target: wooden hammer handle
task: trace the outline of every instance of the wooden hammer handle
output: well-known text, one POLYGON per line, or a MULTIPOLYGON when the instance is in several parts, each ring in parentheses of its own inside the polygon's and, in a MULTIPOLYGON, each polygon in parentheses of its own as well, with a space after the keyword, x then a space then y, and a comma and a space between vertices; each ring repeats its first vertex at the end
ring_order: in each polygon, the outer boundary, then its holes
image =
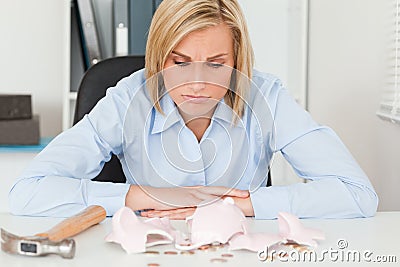
POLYGON ((71 217, 64 220, 46 232, 38 234, 36 235, 39 236, 46 237, 53 241, 60 241, 67 238, 74 236, 77 234, 82 232, 90 227, 99 223, 106 218, 106 212, 104 208, 100 206, 90 206, 81 212, 71 217))

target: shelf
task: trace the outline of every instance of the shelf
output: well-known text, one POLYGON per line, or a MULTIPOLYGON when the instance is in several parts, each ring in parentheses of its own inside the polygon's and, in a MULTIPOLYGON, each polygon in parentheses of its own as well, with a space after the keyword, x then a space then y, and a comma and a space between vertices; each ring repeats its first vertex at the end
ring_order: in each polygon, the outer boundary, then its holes
POLYGON ((0 145, 0 153, 20 152, 32 152, 37 153, 44 149, 50 142, 53 138, 54 137, 43 137, 41 138, 40 139, 40 143, 36 145, 0 145))

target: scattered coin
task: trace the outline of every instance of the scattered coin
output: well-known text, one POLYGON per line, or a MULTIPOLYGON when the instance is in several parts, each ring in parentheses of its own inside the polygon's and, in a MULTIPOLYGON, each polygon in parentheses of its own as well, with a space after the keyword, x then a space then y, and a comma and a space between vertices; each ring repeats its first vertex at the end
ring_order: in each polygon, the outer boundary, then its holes
POLYGON ((229 253, 228 253, 221 254, 221 258, 222 257, 230 258, 234 256, 234 255, 229 253))
POLYGON ((301 245, 299 245, 299 244, 292 241, 290 241, 286 243, 282 243, 283 246, 295 248, 301 245))
POLYGON ((179 253, 176 251, 164 251, 164 254, 169 255, 176 255, 179 253))
POLYGON ((307 247, 303 246, 300 247, 296 249, 301 252, 307 251, 310 251, 307 247))
POLYGON ((191 255, 195 254, 195 252, 191 250, 187 251, 181 251, 180 254, 185 255, 191 255))
POLYGON ((148 251, 143 252, 146 254, 153 255, 161 254, 160 253, 159 251, 154 251, 150 250, 148 251))
POLYGON ((227 260, 222 258, 214 258, 210 259, 210 262, 213 263, 223 263, 227 262, 227 260))
POLYGON ((212 247, 217 249, 222 248, 226 245, 224 244, 219 242, 215 242, 211 244, 212 247))
POLYGON ((210 245, 203 245, 198 248, 200 250, 208 250, 210 247, 210 245))
POLYGON ((193 244, 189 243, 180 243, 179 246, 190 246, 193 244))
POLYGON ((156 263, 148 263, 147 266, 150 267, 157 267, 161 265, 157 263, 156 263))
POLYGON ((289 246, 299 251, 309 250, 308 249, 308 247, 304 245, 296 244, 292 244, 289 246))

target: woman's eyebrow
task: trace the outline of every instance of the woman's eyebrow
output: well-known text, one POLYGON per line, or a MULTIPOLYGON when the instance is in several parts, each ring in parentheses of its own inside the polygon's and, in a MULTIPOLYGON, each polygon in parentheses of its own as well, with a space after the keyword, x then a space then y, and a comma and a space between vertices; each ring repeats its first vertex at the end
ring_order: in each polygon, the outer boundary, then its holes
POLYGON ((218 58, 223 57, 229 54, 227 53, 222 53, 215 55, 216 56, 208 57, 207 60, 212 60, 218 58))
POLYGON ((179 56, 183 57, 187 59, 191 59, 191 57, 186 55, 185 55, 182 53, 175 51, 170 52, 173 54, 175 54, 179 56))
MULTIPOLYGON (((218 58, 223 57, 229 54, 227 53, 222 53, 215 55, 207 58, 207 60, 212 60, 218 58)), ((191 59, 191 57, 182 53, 176 51, 172 51, 171 53, 187 59, 191 59)))

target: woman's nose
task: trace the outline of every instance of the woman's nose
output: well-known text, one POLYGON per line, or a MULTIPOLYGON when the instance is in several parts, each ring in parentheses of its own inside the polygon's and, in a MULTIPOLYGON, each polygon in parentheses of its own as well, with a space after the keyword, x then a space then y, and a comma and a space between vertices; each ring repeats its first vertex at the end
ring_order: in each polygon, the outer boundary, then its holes
POLYGON ((204 89, 206 86, 205 75, 202 62, 194 62, 191 69, 192 75, 191 74, 192 79, 189 84, 189 87, 194 91, 198 91, 204 89))
POLYGON ((206 87, 206 83, 203 81, 194 81, 190 83, 189 84, 189 88, 195 92, 202 90, 206 87))

